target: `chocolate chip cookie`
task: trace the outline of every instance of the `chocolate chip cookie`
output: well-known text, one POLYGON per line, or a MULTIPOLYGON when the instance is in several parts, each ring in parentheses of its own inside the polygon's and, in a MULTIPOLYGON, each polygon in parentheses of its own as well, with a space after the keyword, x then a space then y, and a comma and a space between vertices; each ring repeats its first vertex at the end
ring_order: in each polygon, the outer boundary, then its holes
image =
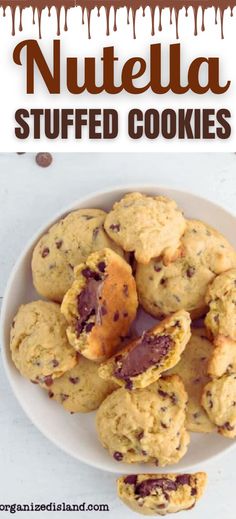
POLYGON ((123 461, 129 463, 142 462, 153 463, 162 466, 178 462, 186 453, 189 442, 189 436, 185 428, 187 395, 182 382, 177 375, 163 378, 146 388, 129 391, 122 387, 115 391, 104 400, 97 412, 97 429, 99 438, 104 448, 106 448, 116 461, 123 461))
POLYGON ((208 362, 208 373, 210 377, 214 378, 218 378, 225 374, 236 374, 236 342, 229 338, 219 335, 214 340, 214 348, 208 362))
POLYGON ((83 355, 91 360, 100 361, 104 360, 113 354, 124 336, 126 336, 135 317, 138 303, 135 283, 131 268, 126 261, 109 248, 91 254, 84 263, 75 268, 75 280, 63 299, 61 310, 68 322, 67 333, 70 344, 83 355))
POLYGON ((171 473, 161 474, 143 474, 123 476, 117 480, 117 490, 119 498, 130 508, 134 511, 144 515, 164 515, 190 509, 194 507, 196 503, 203 495, 207 481, 207 475, 204 471, 192 474, 175 474, 171 473))
POLYGON ((212 422, 215 423, 218 428, 218 432, 224 436, 230 438, 236 438, 236 374, 232 374, 230 375, 224 375, 218 379, 214 379, 204 387, 201 402, 209 417, 212 422))
POLYGON ((166 266, 161 258, 154 259, 147 265, 143 265, 138 263, 136 271, 136 280, 139 300, 144 309, 156 318, 183 309, 191 313, 192 318, 196 318, 204 314, 207 308, 205 298, 208 285, 218 274, 227 270, 236 265, 236 254, 233 248, 223 236, 219 232, 202 222, 194 220, 188 220, 186 230, 181 241, 182 251, 182 256, 166 266))
POLYGON ((47 388, 49 397, 63 405, 65 410, 74 413, 86 413, 97 409, 107 396, 118 387, 113 381, 105 381, 100 378, 98 374, 98 364, 88 360, 80 355, 78 363, 75 367, 65 373, 62 377, 55 379, 49 388, 47 388))
POLYGON ((104 229, 103 225, 106 215, 105 211, 98 209, 81 209, 72 212, 54 224, 40 239, 33 252, 32 261, 32 266, 33 282, 35 287, 39 294, 53 301, 61 302, 65 294, 70 287, 73 281, 73 268, 80 263, 84 262, 91 253, 106 247, 113 249, 118 253, 123 255, 121 249, 109 238, 104 229))
POLYGON ((149 262, 151 258, 163 255, 163 261, 167 263, 179 254, 180 239, 185 229, 186 224, 182 213, 178 208, 176 202, 165 197, 161 196, 149 196, 139 193, 127 193, 120 201, 115 203, 111 211, 106 217, 104 226, 111 239, 113 240, 127 252, 133 252, 137 261, 145 264, 149 262))
POLYGON ((183 310, 180 310, 151 329, 143 333, 141 337, 132 341, 120 351, 100 367, 99 371, 99 375, 106 380, 110 379, 129 390, 146 387, 157 380, 163 372, 175 365, 179 360, 182 353, 190 337, 190 318, 188 313, 183 310))
POLYGON ((212 335, 216 337, 219 335, 231 338, 236 341, 236 268, 223 273, 216 277, 208 288, 206 295, 206 302, 209 306, 209 310, 206 317, 205 322, 206 326, 212 335))
POLYGON ((214 350, 212 343, 208 339, 206 335, 206 331, 203 327, 202 329, 192 329, 192 333, 191 338, 182 354, 180 362, 167 373, 170 374, 176 374, 180 376, 183 381, 186 390, 188 394, 188 402, 186 412, 186 427, 189 431, 196 432, 202 432, 204 433, 211 432, 216 428, 210 420, 206 412, 201 404, 201 398, 203 387, 211 380, 207 374, 209 360, 214 350))
POLYGON ((73 368, 77 362, 77 356, 75 350, 69 343, 66 334, 67 323, 60 311, 60 306, 56 303, 41 301, 34 301, 20 307, 13 321, 10 334, 10 347, 13 361, 20 372, 23 376, 35 383, 45 383, 48 388, 52 384, 54 379, 61 376, 67 371, 73 368))

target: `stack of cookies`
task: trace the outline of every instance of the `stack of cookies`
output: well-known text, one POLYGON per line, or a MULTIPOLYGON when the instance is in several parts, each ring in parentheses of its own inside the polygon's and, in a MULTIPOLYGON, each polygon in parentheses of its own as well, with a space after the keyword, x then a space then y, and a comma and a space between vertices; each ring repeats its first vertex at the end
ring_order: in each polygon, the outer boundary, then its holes
MULTIPOLYGON (((49 399, 55 400, 71 413, 89 412, 98 409, 96 419, 98 438, 103 446, 117 462, 154 464, 160 467, 176 463, 186 454, 190 440, 189 431, 207 433, 216 431, 229 438, 236 438, 236 253, 225 237, 205 223, 195 220, 187 220, 174 201, 162 196, 149 196, 139 193, 129 193, 116 203, 108 214, 100 209, 80 209, 69 214, 52 226, 40 239, 33 252, 32 271, 34 285, 42 299, 21 306, 12 323, 10 345, 13 362, 22 375, 48 392, 49 399), (137 337, 133 332, 133 324, 137 318, 138 304, 156 319, 156 325, 137 337)), ((135 511, 151 515, 168 513, 191 508, 202 495, 206 482, 206 473, 190 474, 145 474, 124 476, 118 479, 118 496, 135 511)))

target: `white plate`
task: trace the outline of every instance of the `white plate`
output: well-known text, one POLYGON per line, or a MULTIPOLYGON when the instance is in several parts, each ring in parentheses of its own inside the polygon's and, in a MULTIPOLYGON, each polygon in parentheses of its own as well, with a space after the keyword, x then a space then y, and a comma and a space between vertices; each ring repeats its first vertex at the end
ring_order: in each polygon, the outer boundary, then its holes
MULTIPOLYGON (((185 212, 186 217, 201 219, 212 225, 222 232, 236 248, 236 236, 235 232, 236 218, 219 206, 200 197, 183 191, 163 187, 140 186, 123 186, 105 192, 93 194, 74 203, 65 209, 38 232, 26 247, 15 265, 8 282, 3 303, 1 318, 1 324, 4 366, 13 390, 20 404, 30 419, 43 434, 64 451, 79 460, 98 468, 116 473, 150 471, 150 465, 128 465, 114 460, 100 444, 97 438, 95 428, 95 413, 72 415, 67 414, 57 403, 50 400, 45 392, 21 377, 11 361, 9 350, 9 332, 12 320, 20 304, 30 301, 38 297, 33 287, 32 283, 30 263, 33 246, 43 232, 59 218, 74 209, 90 207, 108 209, 128 191, 140 191, 150 194, 164 194, 174 199, 185 212)), ((195 465, 204 462, 234 447, 236 443, 216 434, 205 435, 196 433, 191 435, 191 442, 187 453, 177 466, 167 468, 182 471, 192 470, 195 465)), ((141 328, 146 321, 146 325, 153 318, 146 317, 141 319, 141 328)), ((157 472, 161 469, 152 466, 151 471, 157 472)))

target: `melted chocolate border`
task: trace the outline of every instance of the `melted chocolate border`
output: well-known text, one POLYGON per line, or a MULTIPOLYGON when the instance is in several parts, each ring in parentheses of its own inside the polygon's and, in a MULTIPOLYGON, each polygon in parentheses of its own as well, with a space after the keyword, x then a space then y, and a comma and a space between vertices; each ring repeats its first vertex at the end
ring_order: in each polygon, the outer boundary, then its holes
POLYGON ((55 8, 57 20, 57 28, 56 33, 59 37, 61 33, 61 16, 63 11, 64 17, 64 31, 68 31, 68 23, 67 18, 68 10, 72 8, 80 8, 81 14, 81 23, 84 24, 86 15, 88 30, 88 38, 91 39, 91 16, 93 11, 97 9, 97 16, 100 16, 100 9, 104 7, 106 15, 106 35, 110 34, 110 24, 111 12, 113 15, 113 31, 117 31, 117 11, 121 8, 126 8, 127 12, 127 23, 130 24, 130 19, 133 27, 133 37, 136 38, 136 14, 140 8, 144 17, 146 13, 146 9, 149 9, 151 16, 151 35, 154 36, 156 32, 156 25, 158 26, 158 31, 162 31, 162 13, 163 9, 168 9, 170 16, 170 24, 173 24, 173 14, 176 30, 176 38, 179 39, 179 12, 184 9, 187 17, 189 8, 193 8, 194 20, 194 35, 198 35, 198 21, 199 9, 201 12, 201 31, 205 31, 205 11, 209 8, 214 8, 215 25, 220 21, 221 33, 221 38, 224 38, 224 18, 225 12, 229 7, 230 11, 230 16, 233 16, 233 10, 236 5, 236 0, 150 0, 37 0, 33 1, 25 0, 0 0, 0 8, 2 8, 3 16, 6 17, 6 9, 10 9, 12 21, 12 35, 16 35, 16 15, 19 10, 19 31, 23 31, 23 10, 27 8, 32 8, 32 23, 36 24, 36 15, 38 22, 39 38, 42 38, 42 13, 46 8, 48 11, 48 16, 51 16, 51 9, 55 8), (156 11, 158 11, 158 25, 156 22, 156 11))

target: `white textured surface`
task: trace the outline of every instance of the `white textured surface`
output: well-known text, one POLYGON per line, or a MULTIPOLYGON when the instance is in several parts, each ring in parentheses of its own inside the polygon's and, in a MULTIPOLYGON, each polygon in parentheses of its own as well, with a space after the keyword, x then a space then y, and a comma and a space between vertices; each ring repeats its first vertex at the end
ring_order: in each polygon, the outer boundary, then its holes
MULTIPOLYGON (((53 166, 44 170, 34 164, 34 155, 0 154, 0 296, 2 296, 9 272, 23 246, 37 228, 63 206, 75 199, 90 192, 119 184, 148 182, 182 188, 193 191, 219 203, 235 213, 236 185, 236 156, 232 154, 215 154, 125 155, 105 154, 85 155, 81 154, 55 155, 53 166)), ((36 430, 26 417, 13 396, 5 376, 1 369, 0 384, 0 503, 60 502, 65 501, 69 503, 108 503, 111 513, 99 512, 81 512, 77 515, 82 518, 111 516, 117 519, 126 519, 137 516, 120 504, 115 495, 115 476, 94 470, 73 460, 58 450, 36 430)), ((188 513, 192 519, 199 519, 206 516, 210 519, 235 519, 236 449, 235 452, 218 459, 208 465, 199 467, 209 473, 209 484, 205 496, 196 508, 188 513)), ((56 517, 70 518, 75 517, 76 513, 29 513, 18 515, 28 519, 38 517, 56 517)), ((0 512, 0 517, 6 518, 11 517, 10 513, 0 512)))

